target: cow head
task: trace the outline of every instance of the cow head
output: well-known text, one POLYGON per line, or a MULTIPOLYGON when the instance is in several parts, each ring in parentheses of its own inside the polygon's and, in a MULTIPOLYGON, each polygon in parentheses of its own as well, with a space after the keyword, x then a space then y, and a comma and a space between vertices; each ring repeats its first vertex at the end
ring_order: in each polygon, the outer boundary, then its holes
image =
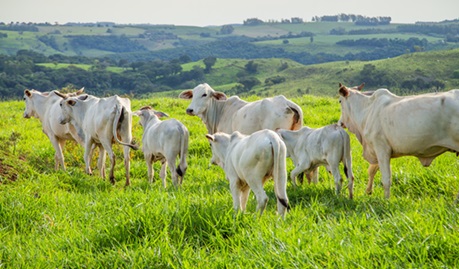
POLYGON ((33 100, 33 95, 36 94, 37 94, 35 90, 30 90, 26 89, 24 92, 23 100, 25 101, 26 105, 23 115, 24 118, 37 117, 33 100))
POLYGON ((224 169, 224 162, 225 158, 224 158, 227 152, 229 143, 231 138, 229 134, 219 132, 212 135, 210 134, 206 134, 206 138, 207 138, 211 146, 212 153, 211 164, 217 165, 224 169))
POLYGON ((208 84, 204 83, 199 85, 192 90, 187 90, 180 93, 179 98, 184 99, 192 99, 191 103, 186 110, 187 114, 189 115, 202 117, 206 111, 213 99, 214 100, 226 100, 227 98, 225 94, 221 92, 218 92, 212 89, 208 84))
POLYGON ((62 113, 59 118, 59 120, 60 124, 64 124, 68 123, 73 119, 74 115, 74 107, 75 107, 81 102, 87 99, 88 95, 70 96, 63 94, 60 93, 56 91, 55 93, 63 99, 60 101, 60 105, 62 112, 62 113))
POLYGON ((73 96, 72 98, 69 98, 61 100, 60 104, 61 110, 62 108, 62 113, 59 118, 60 125, 61 124, 65 124, 70 122, 71 121, 73 112, 72 113, 73 108, 77 102, 76 100, 73 100, 73 96))
POLYGON ((339 101, 341 108, 341 115, 339 120, 338 123, 341 127, 346 128, 349 120, 351 107, 350 102, 348 102, 349 97, 355 92, 357 91, 359 92, 364 88, 365 84, 363 82, 361 85, 352 87, 353 88, 349 88, 344 85, 340 83, 339 84, 339 88, 338 92, 340 96, 339 97, 339 101))
POLYGON ((141 108, 140 109, 132 114, 140 117, 140 122, 139 122, 142 127, 145 127, 149 122, 153 120, 155 121, 159 121, 159 118, 166 117, 170 117, 166 113, 154 110, 151 106, 145 106, 141 108))

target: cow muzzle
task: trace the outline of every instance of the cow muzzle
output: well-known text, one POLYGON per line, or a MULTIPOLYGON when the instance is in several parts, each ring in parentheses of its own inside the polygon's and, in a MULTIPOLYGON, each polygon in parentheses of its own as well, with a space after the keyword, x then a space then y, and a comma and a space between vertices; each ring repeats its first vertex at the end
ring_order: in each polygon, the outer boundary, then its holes
POLYGON ((192 116, 196 115, 194 113, 194 110, 189 108, 187 108, 186 111, 187 114, 192 116))

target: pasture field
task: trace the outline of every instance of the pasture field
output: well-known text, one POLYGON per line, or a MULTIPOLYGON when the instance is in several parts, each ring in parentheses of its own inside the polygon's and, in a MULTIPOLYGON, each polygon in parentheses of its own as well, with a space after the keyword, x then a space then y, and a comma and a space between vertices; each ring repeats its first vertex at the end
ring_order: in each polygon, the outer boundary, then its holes
MULTIPOLYGON (((83 69, 84 70, 90 70, 93 66, 94 65, 84 64, 77 64, 59 63, 40 63, 36 65, 54 69, 67 68, 71 66, 83 69)), ((106 70, 111 72, 118 73, 122 73, 126 68, 110 66, 105 68, 107 69, 106 70)))
MULTIPOLYGON (((335 196, 332 177, 321 167, 319 184, 313 185, 305 184, 295 188, 288 181, 287 190, 291 207, 284 221, 277 215, 272 181, 267 182, 265 188, 270 199, 263 216, 259 217, 255 210, 255 198, 250 194, 247 212, 234 215, 229 187, 221 167, 208 166, 211 154, 204 125, 199 118, 184 114, 189 101, 172 98, 153 98, 132 101, 133 112, 144 105, 150 105, 183 122, 190 131, 190 142, 187 173, 181 188, 175 190, 169 178, 167 189, 163 188, 159 178, 159 164, 155 165, 155 182, 150 185, 147 181, 147 171, 141 151, 131 151, 131 187, 124 187, 121 147, 115 147, 117 153, 116 184, 112 185, 97 175, 89 176, 84 173, 82 148, 68 141, 64 154, 68 171, 54 171, 54 151, 49 141, 42 132, 38 119, 24 119, 22 115, 25 105, 22 101, 0 102, 0 268, 422 268, 459 268, 459 206, 453 203, 459 188, 458 172, 459 165, 455 155, 450 152, 437 158, 429 168, 423 168, 417 159, 408 157, 392 160, 393 180, 392 195, 389 200, 384 199, 378 172, 375 182, 375 193, 371 196, 365 195, 367 163, 361 157, 362 147, 351 133, 355 187, 354 200, 349 200, 345 188, 341 195, 335 196)), ((302 107, 306 126, 318 127, 336 122, 339 118, 340 110, 337 98, 305 95, 291 99, 302 107)), ((142 128, 134 117, 133 137, 140 143, 142 128)), ((255 100, 260 97, 251 96, 245 100, 255 100)), ((288 159, 288 171, 294 167, 288 159)))

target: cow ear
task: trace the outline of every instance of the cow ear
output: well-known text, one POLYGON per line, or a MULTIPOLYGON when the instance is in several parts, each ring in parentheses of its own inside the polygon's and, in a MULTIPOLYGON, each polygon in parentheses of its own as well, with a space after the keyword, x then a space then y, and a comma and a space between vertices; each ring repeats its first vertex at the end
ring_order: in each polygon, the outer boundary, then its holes
POLYGON ((212 94, 212 98, 213 97, 217 100, 227 100, 227 96, 222 92, 213 92, 212 94))
POLYGON ((210 141, 214 142, 215 140, 214 136, 210 134, 206 134, 206 138, 210 141))
POLYGON ((32 96, 32 92, 29 90, 27 88, 24 92, 24 93, 27 97, 31 97, 32 96))
POLYGON ((74 106, 76 103, 76 101, 74 100, 68 100, 67 102, 70 106, 74 106))
POLYGON ((193 95, 193 91, 191 90, 186 90, 184 91, 179 94, 179 98, 181 99, 185 99, 187 100, 192 99, 193 95))
POLYGON ((78 99, 84 101, 85 100, 90 96, 86 94, 84 95, 82 95, 78 96, 78 99))
POLYGON ((349 91, 347 87, 343 85, 339 84, 341 85, 339 89, 339 94, 344 97, 347 97, 349 95, 349 91))
POLYGON ((360 91, 362 91, 363 87, 364 89, 365 83, 362 83, 361 85, 356 88, 360 91))
POLYGON ((165 117, 169 117, 169 115, 163 112, 158 111, 154 111, 154 114, 159 118, 165 117))

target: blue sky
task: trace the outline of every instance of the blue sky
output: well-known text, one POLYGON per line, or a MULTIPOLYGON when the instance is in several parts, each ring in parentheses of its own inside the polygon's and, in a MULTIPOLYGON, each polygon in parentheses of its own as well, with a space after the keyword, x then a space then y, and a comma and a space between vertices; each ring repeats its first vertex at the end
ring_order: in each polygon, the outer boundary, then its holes
POLYGON ((257 18, 265 21, 287 19, 294 17, 299 17, 306 21, 311 21, 312 16, 335 15, 340 13, 362 15, 370 17, 383 16, 390 16, 393 23, 413 23, 417 21, 437 21, 459 19, 459 0, 438 0, 434 1, 418 0, 386 0, 382 1, 362 0, 235 0, 228 1, 212 0, 165 0, 161 1, 153 0, 71 0, 0 0, 0 22, 47 22, 52 23, 108 21, 118 23, 129 23, 134 24, 141 23, 187 25, 202 26, 241 23, 248 18, 257 18))

